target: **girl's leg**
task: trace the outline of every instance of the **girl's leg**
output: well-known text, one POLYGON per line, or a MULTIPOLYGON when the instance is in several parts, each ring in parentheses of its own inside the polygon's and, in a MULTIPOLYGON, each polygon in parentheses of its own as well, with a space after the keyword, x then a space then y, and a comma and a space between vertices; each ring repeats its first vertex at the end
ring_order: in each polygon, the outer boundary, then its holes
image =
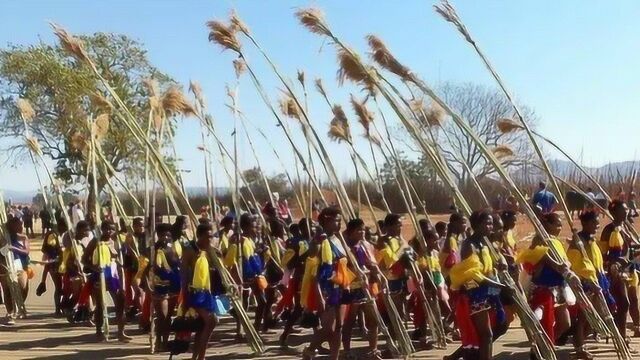
POLYGON ((124 331, 125 325, 125 317, 124 313, 125 303, 125 297, 124 290, 119 289, 115 292, 111 292, 111 296, 113 300, 115 307, 116 315, 116 319, 118 326, 118 337, 119 341, 126 342, 130 341, 131 337, 127 336, 124 331))
POLYGON ((640 337, 640 311, 638 299, 638 287, 634 285, 628 287, 629 308, 629 312, 633 323, 634 333, 634 337, 640 337))
POLYGON ((352 304, 346 308, 347 310, 343 326, 342 335, 342 344, 345 351, 347 354, 351 349, 351 339, 353 327, 356 321, 357 315, 360 310, 360 304, 352 304))
POLYGON ((492 359, 492 350, 493 334, 488 310, 484 310, 471 315, 471 319, 478 337, 479 343, 479 355, 478 360, 488 360, 492 359))
POLYGON ((617 328, 624 339, 626 336, 626 322, 629 310, 630 304, 627 292, 627 287, 625 282, 622 278, 618 276, 612 282, 612 294, 616 303, 616 311, 614 315, 614 318, 617 328))
POLYGON ((257 330, 261 327, 265 318, 266 306, 266 300, 264 290, 260 289, 257 285, 252 285, 252 290, 256 301, 256 305, 254 325, 257 330))
POLYGON ((28 294, 29 286, 28 276, 26 271, 21 271, 19 272, 18 273, 18 281, 20 288, 22 292, 23 300, 26 302, 28 294))
POLYGON ((375 313, 375 303, 371 302, 373 303, 368 303, 363 306, 367 331, 370 352, 377 353, 378 333, 378 328, 377 319, 375 313))
POLYGON ((217 323, 217 319, 215 315, 206 310, 202 309, 196 309, 196 311, 204 323, 202 330, 196 334, 196 338, 195 340, 192 359, 197 360, 204 360, 209 339, 217 323))
POLYGON ((94 320, 96 331, 96 335, 99 341, 106 341, 106 334, 104 334, 102 328, 104 320, 103 311, 103 307, 102 305, 104 300, 102 292, 98 286, 92 286, 92 294, 94 299, 96 303, 96 306, 94 314, 94 320))
POLYGON ((61 304, 63 295, 62 288, 62 276, 54 269, 51 273, 52 278, 54 286, 54 297, 55 311, 57 315, 62 314, 62 309, 61 304))
POLYGON ((555 339, 552 339, 554 342, 560 337, 567 331, 570 329, 571 323, 569 312, 566 305, 562 305, 554 308, 555 316, 555 323, 554 327, 555 339))
POLYGON ((153 299, 155 310, 156 320, 155 318, 156 324, 155 328, 156 332, 156 348, 162 349, 164 343, 163 339, 165 334, 165 320, 168 315, 168 300, 165 296, 160 298, 155 298, 153 299))

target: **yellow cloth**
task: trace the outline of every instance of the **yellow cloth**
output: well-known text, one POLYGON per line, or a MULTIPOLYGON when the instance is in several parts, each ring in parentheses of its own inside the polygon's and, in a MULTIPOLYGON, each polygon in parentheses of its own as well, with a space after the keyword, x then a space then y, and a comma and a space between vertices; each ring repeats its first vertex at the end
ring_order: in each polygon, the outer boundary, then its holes
POLYGON ((424 270, 429 270, 433 272, 441 272, 441 267, 438 256, 437 252, 433 252, 429 255, 421 256, 417 259, 419 269, 424 270))
MULTIPOLYGON (((526 263, 535 265, 548 253, 549 247, 543 245, 539 245, 531 249, 532 248, 525 249, 519 252, 515 261, 521 264, 526 263)), ((561 242, 555 238, 551 238, 550 241, 552 247, 553 247, 563 260, 568 260, 567 257, 566 252, 561 242)))
POLYGON ((624 246, 624 239, 618 227, 617 227, 611 232, 609 240, 609 245, 610 247, 619 248, 623 248, 624 246))
POLYGON ((321 245, 321 249, 320 253, 321 257, 321 262, 324 264, 332 264, 333 260, 333 253, 330 242, 328 239, 323 240, 323 241, 321 245))
MULTIPOLYGON (((237 244, 230 244, 226 255, 224 259, 224 264, 228 269, 237 264, 238 250, 237 244)), ((255 254, 255 244, 252 239, 246 237, 242 237, 242 255, 243 259, 247 259, 251 256, 255 254)))
POLYGON ((512 230, 508 230, 506 234, 506 242, 509 247, 513 250, 516 251, 516 244, 517 244, 512 230))
POLYGON ((391 274, 389 270, 399 259, 398 251, 400 248, 400 244, 399 240, 395 237, 391 237, 382 249, 379 249, 376 254, 375 258, 381 269, 386 277, 391 280, 395 280, 397 277, 391 274))
POLYGON ((477 287, 482 282, 488 278, 485 275, 485 265, 480 261, 480 257, 475 253, 453 266, 450 271, 451 287, 454 290, 459 290, 464 285, 470 288, 477 287))
POLYGON ((282 259, 282 263, 286 265, 287 264, 292 260, 295 255, 295 250, 293 249, 287 249, 284 254, 282 259))
POLYGON ((62 274, 66 273, 66 265, 69 260, 71 253, 72 252, 70 248, 67 248, 63 250, 63 255, 61 264, 59 265, 58 272, 62 274))
POLYGON ((316 284, 316 280, 317 274, 320 258, 316 256, 312 257, 308 257, 305 263, 305 269, 301 285, 301 304, 303 308, 308 308, 308 302, 312 287, 316 284))
POLYGON ((567 255, 568 259, 571 264, 571 268, 573 272, 577 274, 580 278, 585 279, 591 280, 595 282, 599 281, 597 280, 596 270, 590 259, 583 257, 581 252, 577 249, 571 248, 567 250, 567 255))
POLYGON ((156 260, 155 265, 168 271, 171 271, 171 268, 166 257, 164 250, 160 249, 158 249, 156 253, 156 260))
POLYGON ((97 245, 93 252, 92 259, 93 265, 99 266, 100 268, 104 268, 111 264, 111 252, 109 247, 107 243, 102 241, 98 241, 97 245))
POLYGON ((604 263, 602 253, 600 249, 594 241, 584 242, 585 249, 587 254, 590 258, 596 271, 600 272, 604 272, 604 263))
POLYGON ((149 258, 148 258, 144 256, 139 256, 138 259, 138 270, 134 277, 134 279, 139 280, 141 279, 145 271, 149 264, 149 258))
POLYGON ((220 237, 219 242, 220 251, 225 255, 229 248, 229 241, 228 237, 226 233, 222 233, 220 237))
POLYGON ((494 270, 492 257, 487 246, 484 246, 481 251, 480 255, 482 260, 483 267, 481 272, 485 275, 493 275, 494 270))
POLYGON ((192 288, 199 290, 210 290, 210 280, 209 265, 206 252, 201 250, 195 264, 193 274, 192 284, 192 288))
POLYGON ((182 256, 182 250, 183 252, 182 245, 180 239, 173 242, 173 244, 174 250, 179 258, 183 257, 182 256))
POLYGON ((305 254, 309 249, 309 246, 307 242, 305 241, 300 241, 299 244, 299 248, 298 255, 301 256, 305 254))

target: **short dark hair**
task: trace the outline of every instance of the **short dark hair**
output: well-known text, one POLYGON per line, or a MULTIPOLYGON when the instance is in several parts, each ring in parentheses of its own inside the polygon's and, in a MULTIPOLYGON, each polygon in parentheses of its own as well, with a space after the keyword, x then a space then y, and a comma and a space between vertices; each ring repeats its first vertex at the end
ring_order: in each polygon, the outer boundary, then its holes
POLYGON ((612 213, 618 209, 619 208, 623 207, 625 204, 624 202, 619 199, 614 199, 609 203, 608 208, 609 212, 612 213))
POLYGON ((339 208, 335 207, 331 206, 333 207, 327 207, 321 210, 321 211, 318 217, 318 221, 321 223, 331 218, 334 218, 342 214, 339 208))
POLYGON ((160 224, 156 224, 156 233, 160 233, 171 232, 172 230, 172 225, 167 223, 158 223, 160 224))
POLYGON ((598 219, 599 214, 595 211, 586 211, 579 215, 579 218, 582 223, 583 223, 591 221, 598 219))
POLYGON ((140 217, 135 217, 132 222, 133 225, 144 225, 143 219, 140 217))
POLYGON ((220 226, 224 227, 233 224, 234 218, 233 216, 227 215, 220 221, 220 226))
POLYGON ((384 220, 384 226, 387 227, 391 226, 396 223, 400 221, 401 217, 401 215, 396 213, 390 213, 388 214, 387 214, 384 220))
POLYGON ((359 218, 356 218, 351 220, 347 223, 346 230, 347 233, 350 233, 355 230, 362 226, 364 226, 364 222, 363 220, 359 218))
POLYGON ((513 219, 516 215, 516 212, 511 210, 503 210, 500 214, 500 216, 503 222, 504 222, 509 219, 513 219))
POLYGON ((199 237, 206 235, 207 233, 213 229, 211 224, 209 223, 202 223, 198 225, 196 231, 196 236, 199 237))
POLYGON ((482 223, 488 219, 493 219, 492 215, 490 211, 486 209, 481 209, 483 210, 476 210, 470 215, 469 220, 471 227, 475 229, 477 227, 482 224, 482 223))
POLYGON ((80 220, 76 225, 76 232, 80 229, 86 228, 90 228, 90 226, 89 222, 85 220, 80 220))
POLYGON ((449 218, 449 223, 452 223, 461 221, 465 218, 464 217, 461 213, 457 212, 455 212, 451 214, 449 218))
POLYGON ((100 228, 103 232, 110 227, 116 227, 116 225, 113 221, 109 220, 105 220, 101 223, 101 227, 100 228))
POLYGON ((446 223, 442 221, 438 221, 435 225, 435 228, 437 232, 445 232, 447 227, 447 225, 446 223))
POLYGON ((248 226, 249 226, 255 221, 255 217, 251 214, 249 213, 245 213, 240 216, 240 227, 243 229, 248 226))

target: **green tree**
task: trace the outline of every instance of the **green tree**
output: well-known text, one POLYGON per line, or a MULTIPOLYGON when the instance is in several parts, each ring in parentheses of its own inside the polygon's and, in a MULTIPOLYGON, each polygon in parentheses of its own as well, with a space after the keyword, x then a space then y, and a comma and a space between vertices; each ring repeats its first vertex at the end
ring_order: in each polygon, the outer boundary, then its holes
MULTIPOLYGON (((6 139, 8 159, 17 163, 26 160, 28 150, 21 138, 24 133, 24 126, 15 102, 20 97, 30 101, 36 112, 35 118, 29 125, 30 134, 38 139, 44 155, 55 163, 55 176, 69 186, 80 183, 87 183, 87 190, 92 193, 93 182, 91 176, 87 177, 86 142, 90 133, 87 123, 88 118, 110 113, 111 108, 104 100, 107 94, 88 68, 69 55, 58 45, 41 43, 33 45, 10 45, 0 51, 0 139, 6 139)), ((108 33, 97 33, 89 36, 81 36, 88 54, 95 62, 98 69, 116 91, 145 129, 149 111, 149 91, 144 84, 145 79, 154 78, 163 89, 174 82, 150 63, 142 44, 124 35, 108 33)), ((102 146, 106 159, 116 171, 131 174, 140 174, 144 165, 144 153, 127 130, 112 128, 103 140, 102 146)), ((101 192, 108 180, 102 173, 97 178, 97 195, 101 192)))

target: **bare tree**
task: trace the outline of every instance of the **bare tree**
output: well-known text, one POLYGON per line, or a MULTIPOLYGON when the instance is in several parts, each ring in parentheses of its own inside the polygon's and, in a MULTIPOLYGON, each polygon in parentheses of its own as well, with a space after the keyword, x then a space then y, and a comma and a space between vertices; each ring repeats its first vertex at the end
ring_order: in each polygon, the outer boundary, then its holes
MULTIPOLYGON (((512 118, 514 115, 512 107, 500 92, 493 88, 471 83, 459 84, 446 83, 438 89, 443 99, 464 118, 488 147, 495 147, 501 145, 507 145, 516 155, 502 157, 503 165, 512 172, 523 169, 524 164, 521 159, 531 158, 532 151, 529 141, 523 132, 504 134, 499 131, 496 125, 496 120, 500 118, 512 118)), ((487 163, 479 148, 471 139, 464 135, 452 121, 446 121, 437 135, 439 140, 440 149, 450 166, 451 171, 461 185, 468 186, 471 176, 482 179, 495 173, 495 168, 487 163), (469 168, 473 174, 469 174, 469 168)), ((531 126, 535 126, 537 119, 534 113, 530 108, 524 107, 525 116, 531 126)))

